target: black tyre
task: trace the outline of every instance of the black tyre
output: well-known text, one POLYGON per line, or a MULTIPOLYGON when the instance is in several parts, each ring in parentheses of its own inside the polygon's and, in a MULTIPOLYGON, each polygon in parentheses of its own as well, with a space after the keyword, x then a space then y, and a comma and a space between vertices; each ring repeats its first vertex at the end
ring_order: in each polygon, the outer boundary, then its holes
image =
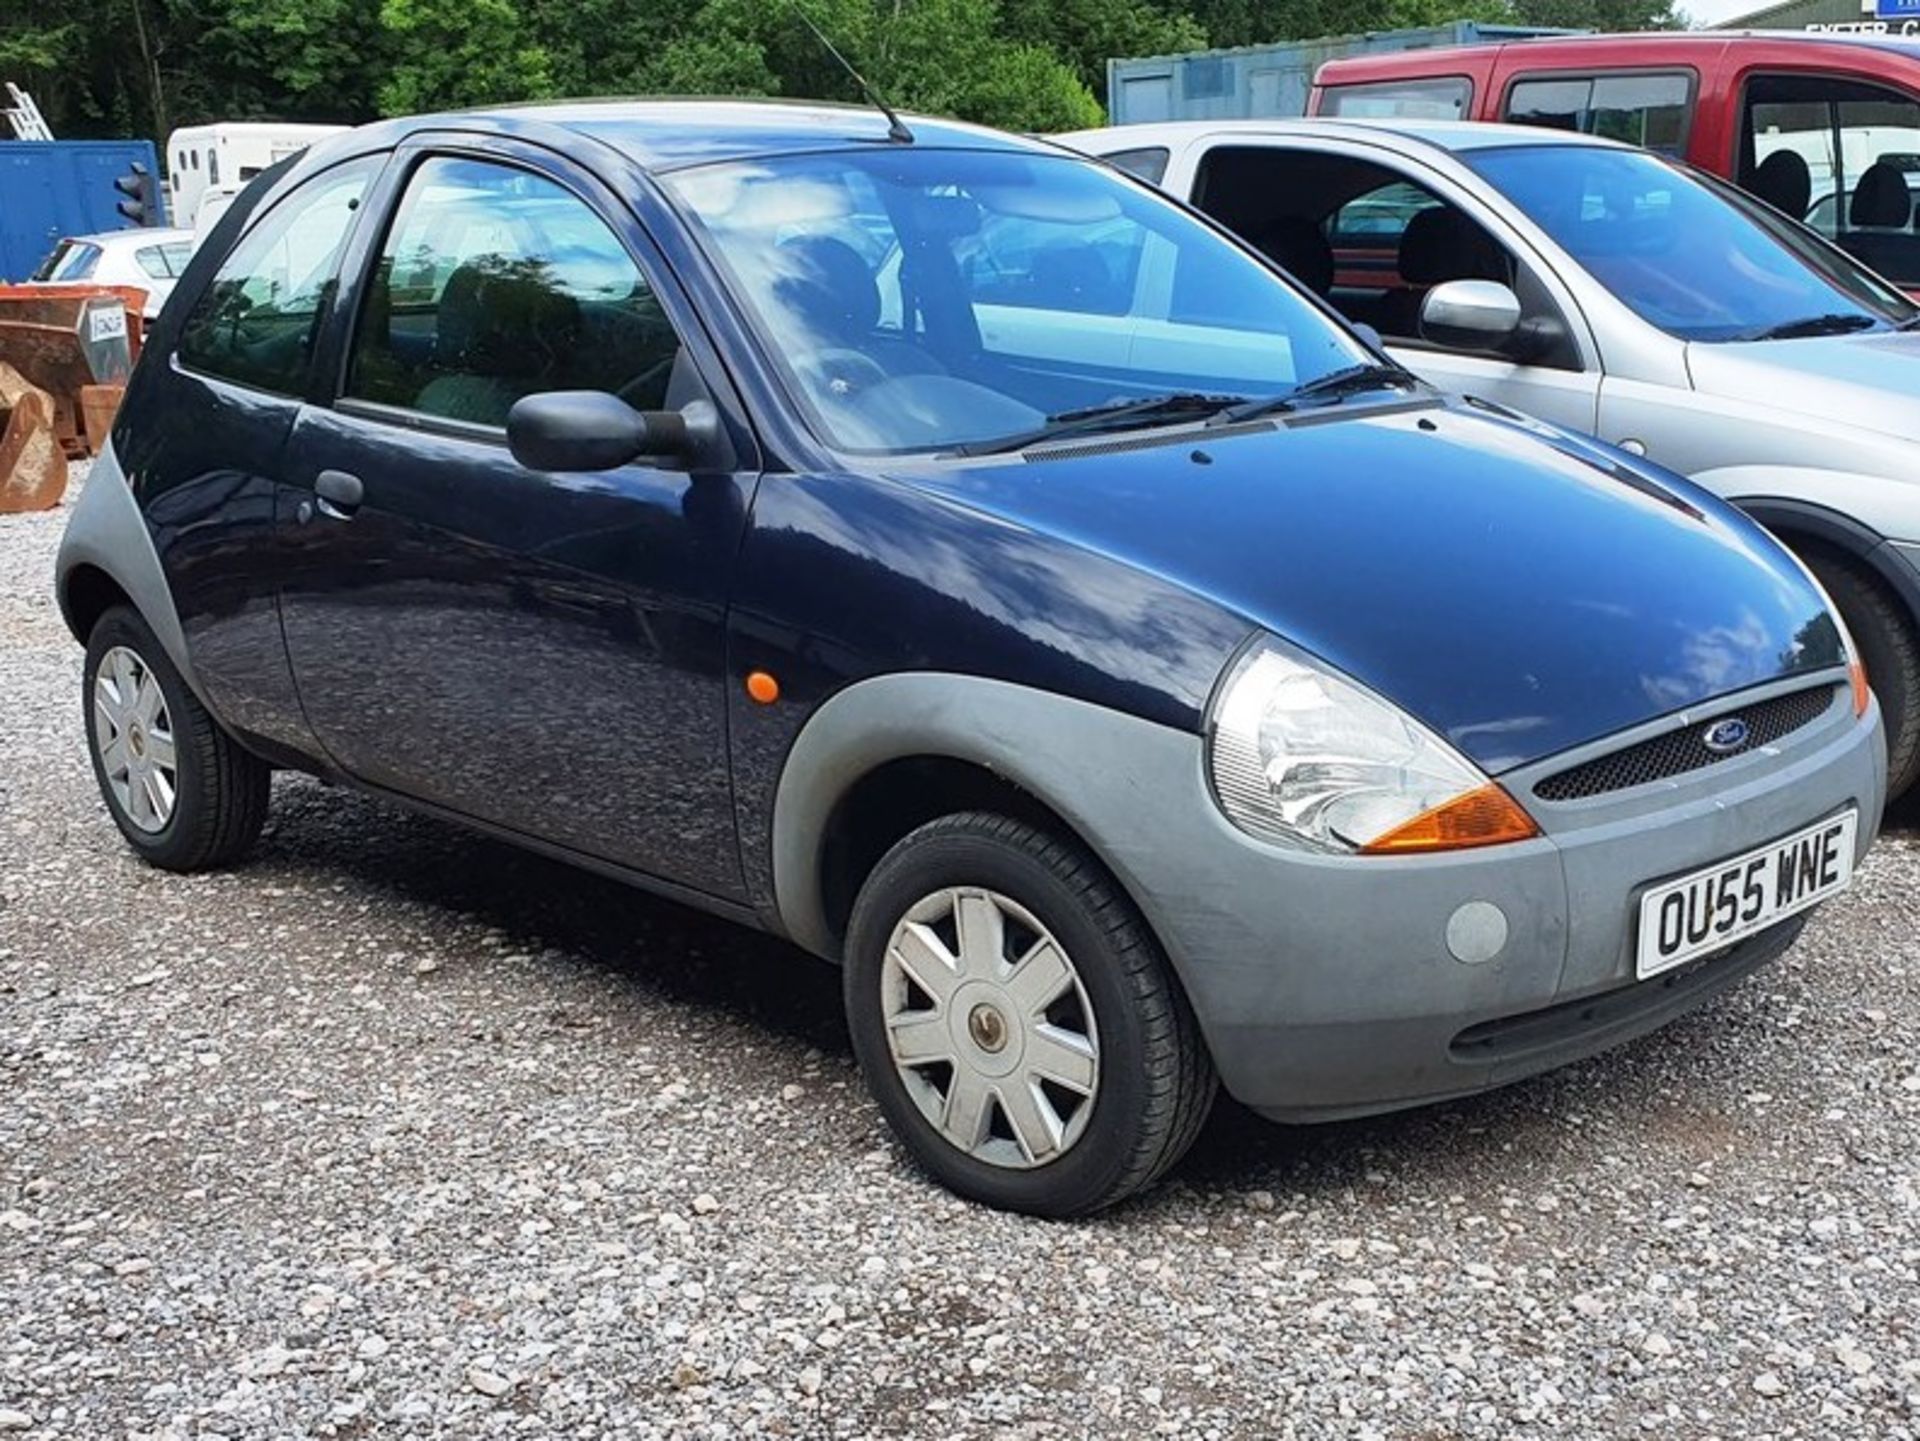
POLYGON ((882 858, 859 893, 849 927, 844 983, 850 1033, 866 1081, 897 1134, 924 1168, 957 1193, 995 1207, 1053 1217, 1079 1216, 1112 1204, 1153 1181, 1187 1151, 1209 1111, 1218 1082, 1190 1007, 1160 948, 1126 897, 1086 851, 1021 821, 979 812, 948 816, 912 831, 882 858))
POLYGON ((1898 797, 1920 780, 1920 647, 1906 611, 1880 582, 1847 563, 1823 554, 1808 554, 1807 562, 1833 601, 1857 645, 1869 681, 1882 710, 1889 755, 1889 797, 1898 797))
POLYGON ((111 815, 132 847, 151 864, 175 871, 195 871, 229 864, 243 855, 256 839, 266 816, 271 770, 228 737, 193 696, 147 624, 131 608, 114 607, 101 616, 89 638, 84 669, 82 703, 94 773, 111 815))

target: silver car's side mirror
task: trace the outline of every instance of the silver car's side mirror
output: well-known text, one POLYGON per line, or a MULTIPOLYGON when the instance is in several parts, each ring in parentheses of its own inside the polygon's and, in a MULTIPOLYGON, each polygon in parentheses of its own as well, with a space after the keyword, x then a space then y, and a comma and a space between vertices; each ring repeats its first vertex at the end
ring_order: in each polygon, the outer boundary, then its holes
POLYGON ((1419 316, 1422 337, 1435 345, 1451 348, 1490 350, 1500 348, 1519 330, 1523 317, 1522 307, 1514 291, 1503 283, 1485 280, 1454 280, 1435 286, 1424 299, 1419 316))

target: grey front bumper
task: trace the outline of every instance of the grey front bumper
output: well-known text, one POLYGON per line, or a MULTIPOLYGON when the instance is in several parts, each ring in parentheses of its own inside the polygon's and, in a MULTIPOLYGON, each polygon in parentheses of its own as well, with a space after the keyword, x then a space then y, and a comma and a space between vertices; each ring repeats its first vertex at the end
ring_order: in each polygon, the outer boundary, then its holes
MULTIPOLYGON (((1279 1120, 1320 1120, 1403 1107, 1505 1084, 1642 1034, 1728 986, 1790 945, 1804 921, 1792 918, 1713 959, 1640 983, 1633 978, 1637 901, 1645 887, 1764 844, 1851 806, 1860 811, 1859 850, 1872 842, 1884 800, 1885 764, 1877 711, 1856 720, 1841 684, 1826 714, 1778 744, 1669 781, 1590 800, 1550 805, 1530 793, 1540 778, 1586 756, 1565 756, 1502 779, 1539 819, 1544 838, 1485 850, 1423 857, 1326 857, 1279 850, 1241 834, 1223 819, 1195 776, 1187 803, 1157 806, 1152 848, 1129 846, 1111 861, 1124 872, 1181 973, 1228 1091, 1248 1106, 1279 1120), (1446 941, 1449 920, 1467 902, 1492 903, 1508 921, 1507 943, 1494 958, 1475 965, 1456 960, 1446 941)), ((1594 753, 1641 738, 1637 732, 1589 749, 1594 753)))

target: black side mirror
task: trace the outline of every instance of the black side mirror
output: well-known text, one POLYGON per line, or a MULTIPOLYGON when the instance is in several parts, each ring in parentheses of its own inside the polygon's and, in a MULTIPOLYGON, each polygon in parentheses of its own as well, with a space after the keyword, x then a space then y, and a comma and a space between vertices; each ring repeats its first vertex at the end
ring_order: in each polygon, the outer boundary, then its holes
POLYGON ((530 469, 563 472, 587 472, 613 469, 644 457, 663 459, 684 457, 700 438, 698 421, 679 411, 638 411, 613 394, 597 391, 553 391, 526 396, 511 406, 506 425, 509 447, 516 461, 530 469))

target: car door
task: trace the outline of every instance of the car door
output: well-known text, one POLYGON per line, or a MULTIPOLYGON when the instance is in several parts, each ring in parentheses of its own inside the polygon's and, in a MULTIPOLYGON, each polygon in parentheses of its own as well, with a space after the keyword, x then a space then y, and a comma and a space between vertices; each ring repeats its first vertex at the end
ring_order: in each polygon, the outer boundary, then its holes
POLYGON ((1382 184, 1355 196, 1331 216, 1328 229, 1335 255, 1335 305, 1376 326, 1395 359, 1442 389, 1477 396, 1579 431, 1595 429, 1602 375, 1575 308, 1546 279, 1534 258, 1521 254, 1494 215, 1462 195, 1444 196, 1421 176, 1383 166, 1382 184), (1530 323, 1549 325, 1560 340, 1549 349, 1522 362, 1497 352, 1437 344, 1423 334, 1419 310, 1427 292, 1451 280, 1495 279, 1513 288, 1530 323), (1347 287, 1383 287, 1384 302, 1370 314, 1347 287))
POLYGON ((641 409, 737 413, 700 329, 634 219, 595 181, 545 151, 489 139, 484 154, 455 142, 406 148, 387 223, 357 243, 332 356, 339 382, 333 403, 302 408, 288 446, 282 617, 298 692, 317 736, 337 765, 360 780, 559 847, 719 896, 741 891, 725 738, 723 627, 728 581, 755 475, 747 432, 723 418, 696 464, 639 462, 597 474, 543 474, 518 465, 505 443, 506 414, 519 397, 550 390, 609 390, 641 409))
POLYGON ((314 348, 330 313, 337 268, 387 157, 380 154, 345 160, 313 175, 266 205, 194 295, 184 319, 170 315, 149 339, 149 357, 136 375, 129 399, 151 422, 123 427, 116 438, 121 466, 141 484, 144 509, 194 657, 196 683, 218 714, 249 737, 306 754, 314 742, 300 709, 285 655, 276 596, 283 557, 277 552, 276 495, 283 482, 286 442, 314 381, 314 348))
MULTIPOLYGON (((1481 397, 1586 432, 1595 428, 1601 377, 1596 351, 1570 295, 1502 221, 1455 184, 1384 146, 1326 139, 1236 135, 1212 140, 1169 167, 1168 184, 1258 247, 1273 248, 1270 234, 1283 225, 1306 226, 1332 279, 1323 296, 1352 323, 1372 326, 1402 364, 1442 388, 1481 397), (1552 328, 1557 341, 1524 364, 1493 351, 1441 347, 1423 337, 1419 321, 1421 302, 1433 286, 1455 279, 1497 279, 1514 287, 1529 318, 1552 328)), ((1300 256, 1274 254, 1281 265, 1297 266, 1300 256)))

